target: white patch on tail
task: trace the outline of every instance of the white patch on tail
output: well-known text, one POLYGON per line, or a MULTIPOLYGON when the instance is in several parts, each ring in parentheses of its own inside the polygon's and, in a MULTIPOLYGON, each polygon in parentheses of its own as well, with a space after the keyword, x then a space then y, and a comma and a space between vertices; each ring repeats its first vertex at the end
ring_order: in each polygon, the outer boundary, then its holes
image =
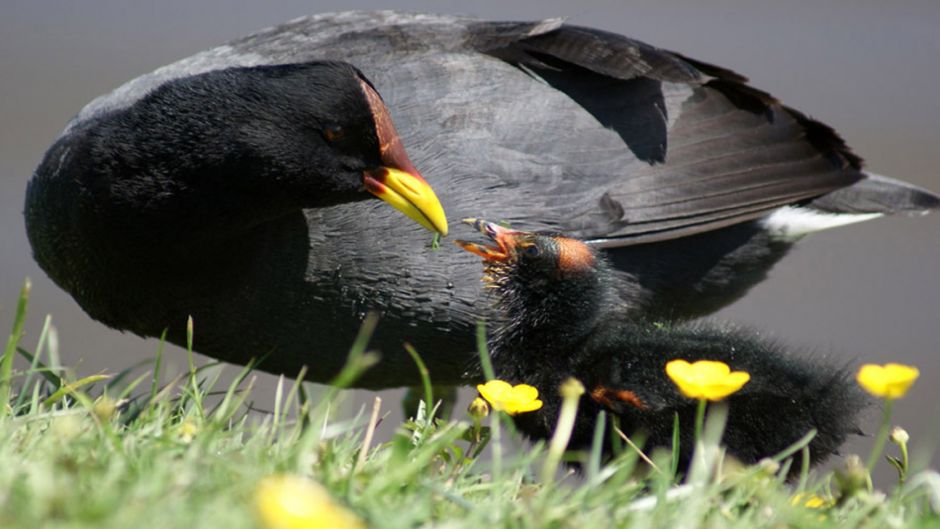
POLYGON ((782 238, 798 238, 814 232, 864 221, 880 217, 882 213, 851 214, 841 213, 827 213, 809 208, 793 206, 783 206, 760 220, 761 225, 774 236, 782 238))

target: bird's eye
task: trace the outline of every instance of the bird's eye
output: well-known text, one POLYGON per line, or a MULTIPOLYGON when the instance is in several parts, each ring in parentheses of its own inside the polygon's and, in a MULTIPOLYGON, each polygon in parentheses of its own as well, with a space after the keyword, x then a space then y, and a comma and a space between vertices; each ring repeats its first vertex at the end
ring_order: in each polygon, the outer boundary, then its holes
POLYGON ((527 246, 523 248, 523 254, 528 257, 535 257, 540 254, 540 250, 538 246, 533 244, 527 246))
POLYGON ((346 133, 345 129, 340 125, 335 124, 331 124, 323 128, 323 135, 325 139, 329 142, 335 142, 341 140, 345 137, 346 133))

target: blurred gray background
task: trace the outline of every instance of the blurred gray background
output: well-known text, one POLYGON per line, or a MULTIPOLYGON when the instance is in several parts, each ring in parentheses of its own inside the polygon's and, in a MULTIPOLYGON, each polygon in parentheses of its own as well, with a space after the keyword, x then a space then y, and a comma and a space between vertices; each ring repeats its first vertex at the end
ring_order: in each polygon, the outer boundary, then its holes
MULTIPOLYGON (((241 35, 306 14, 349 9, 393 8, 402 10, 467 14, 492 19, 534 19, 567 15, 570 22, 626 34, 749 75, 754 85, 836 128, 876 172, 897 177, 940 191, 940 3, 936 0, 786 0, 659 0, 563 2, 548 0, 454 2, 405 0, 390 4, 362 1, 239 2, 174 0, 135 3, 124 0, 2 0, 0 14, 0 333, 11 323, 17 292, 27 275, 34 285, 25 347, 32 350, 44 315, 50 312, 59 333, 63 362, 86 374, 106 370, 114 372, 153 355, 157 343, 111 330, 92 320, 34 264, 25 235, 21 211, 26 182, 44 152, 70 118, 89 100, 142 73, 241 35)), ((940 382, 940 300, 940 213, 928 217, 882 219, 816 235, 806 240, 772 272, 771 278, 717 317, 743 322, 792 344, 854 360, 910 363, 921 367, 921 378, 907 398, 896 407, 895 422, 911 431, 915 459, 924 465, 938 446, 940 382)), ((266 408, 275 378, 263 375, 257 405, 266 408)), ((183 351, 170 347, 169 360, 178 370, 186 365, 183 351)), ((867 454, 872 439, 853 441, 845 451, 867 454)), ((397 410, 401 391, 383 392, 387 408, 397 410)), ((878 415, 872 412, 866 425, 871 432, 877 427, 878 415)), ((371 392, 358 392, 357 399, 371 399, 371 392)), ((399 423, 394 415, 385 430, 399 423)), ((880 478, 890 476, 885 464, 880 478)))

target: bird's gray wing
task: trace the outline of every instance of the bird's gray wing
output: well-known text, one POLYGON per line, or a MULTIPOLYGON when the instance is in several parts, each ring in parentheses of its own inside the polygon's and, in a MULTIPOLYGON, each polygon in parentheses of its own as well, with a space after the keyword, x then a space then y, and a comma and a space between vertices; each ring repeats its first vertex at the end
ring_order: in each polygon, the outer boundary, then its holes
MULTIPOLYGON (((731 71, 694 60, 622 36, 593 29, 565 25, 537 35, 528 35, 525 27, 502 26, 502 34, 493 39, 493 29, 481 30, 480 49, 515 66, 567 95, 597 120, 597 131, 572 130, 572 133, 601 135, 602 131, 614 131, 641 164, 627 163, 619 172, 594 176, 595 182, 586 184, 604 188, 593 211, 584 211, 561 227, 612 246, 679 237, 759 217, 781 205, 807 200, 862 180, 861 161, 831 128, 783 105, 768 94, 747 85, 747 79, 731 71)), ((556 126, 564 128, 565 108, 559 108, 556 126)), ((547 146, 546 156, 557 153, 558 146, 547 146)))
MULTIPOLYGON (((810 199, 860 180, 860 162, 832 130, 749 86, 740 75, 617 35, 568 25, 557 19, 526 23, 484 22, 470 18, 377 11, 334 13, 301 18, 207 50, 138 78, 87 105, 71 124, 130 104, 168 80, 222 68, 328 59, 348 61, 361 69, 383 95, 411 159, 436 190, 451 218, 470 216, 504 220, 527 229, 558 229, 613 246, 680 237, 758 217, 781 205, 810 199)), ((370 226, 385 223, 372 216, 370 226)))

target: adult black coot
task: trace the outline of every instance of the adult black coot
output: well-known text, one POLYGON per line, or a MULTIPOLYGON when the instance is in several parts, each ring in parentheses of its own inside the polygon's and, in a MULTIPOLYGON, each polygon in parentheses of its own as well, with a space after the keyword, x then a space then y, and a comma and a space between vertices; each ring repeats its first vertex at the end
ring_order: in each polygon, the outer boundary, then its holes
POLYGON ((837 450, 851 433, 859 432, 857 421, 868 400, 845 369, 828 366, 821 360, 795 356, 780 344, 763 340, 742 331, 697 325, 654 325, 631 316, 630 302, 623 299, 623 278, 618 276, 600 253, 578 240, 555 234, 522 232, 480 220, 467 219, 494 242, 488 245, 457 241, 464 249, 484 257, 484 281, 491 287, 504 318, 489 342, 495 376, 506 383, 534 385, 544 405, 538 410, 513 417, 521 432, 534 439, 550 439, 557 423, 562 399, 558 390, 567 378, 576 378, 587 389, 581 398, 569 447, 589 450, 600 410, 618 417, 620 426, 629 433, 645 436, 648 448, 672 446, 673 416, 680 417, 680 460, 684 467, 691 457, 697 401, 683 395, 667 374, 667 366, 672 360, 721 362, 733 370, 746 373, 736 381, 745 385, 729 397, 729 417, 723 440, 730 454, 748 465, 779 453, 813 430, 817 431, 809 446, 811 461, 818 464, 837 450))
POLYGON ((361 93, 358 81, 330 86, 340 105, 325 121, 311 114, 309 88, 300 73, 314 61, 341 60, 356 66, 384 98, 408 154, 451 215, 488 217, 531 227, 563 230, 607 249, 616 267, 625 273, 625 300, 630 309, 653 319, 683 319, 710 312, 743 295, 806 232, 888 214, 921 212, 936 208, 938 197, 912 185, 865 173, 861 161, 831 129, 750 86, 736 73, 614 34, 551 20, 536 22, 485 22, 470 18, 378 12, 349 12, 302 18, 198 54, 134 80, 85 106, 49 151, 30 184, 26 204, 27 228, 37 261, 94 319, 147 337, 169 329, 169 339, 180 344, 187 315, 195 316, 197 351, 236 363, 264 355, 263 370, 291 373, 308 364, 310 380, 326 381, 335 374, 365 313, 374 309, 383 316, 372 345, 383 351, 383 365, 358 381, 362 386, 379 387, 416 383, 418 375, 400 343, 410 340, 424 356, 436 383, 457 382, 474 351, 472 331, 479 317, 492 311, 478 289, 477 265, 461 251, 428 249, 429 233, 359 191, 375 139, 367 139, 370 120, 347 117, 363 110, 347 97, 361 93))

